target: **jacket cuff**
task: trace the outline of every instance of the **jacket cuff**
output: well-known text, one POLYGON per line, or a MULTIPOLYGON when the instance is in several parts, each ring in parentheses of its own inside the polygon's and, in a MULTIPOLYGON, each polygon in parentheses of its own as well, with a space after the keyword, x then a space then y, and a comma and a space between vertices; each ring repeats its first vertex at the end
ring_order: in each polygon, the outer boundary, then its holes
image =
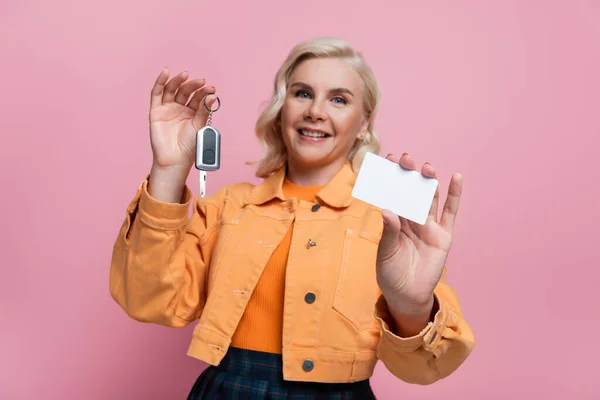
POLYGON ((140 184, 138 189, 139 197, 139 205, 137 211, 140 218, 144 223, 158 229, 171 230, 178 229, 187 224, 189 216, 189 207, 191 203, 192 194, 187 184, 184 188, 184 192, 182 196, 181 203, 172 203, 160 201, 151 197, 148 191, 148 177, 140 184))
POLYGON ((403 353, 414 351, 421 347, 436 354, 436 350, 446 326, 448 315, 448 307, 440 299, 438 295, 434 291, 434 300, 438 308, 433 320, 429 322, 419 334, 411 337, 401 337, 392 332, 390 326, 393 326, 393 318, 390 313, 387 304, 382 294, 376 304, 375 317, 381 326, 382 334, 380 346, 382 351, 393 351, 403 353))

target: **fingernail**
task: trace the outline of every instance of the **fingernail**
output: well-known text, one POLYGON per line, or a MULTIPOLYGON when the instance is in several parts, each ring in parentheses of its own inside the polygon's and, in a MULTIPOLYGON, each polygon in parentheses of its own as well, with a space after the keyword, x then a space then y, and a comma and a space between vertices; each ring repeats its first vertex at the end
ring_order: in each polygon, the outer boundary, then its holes
POLYGON ((407 155, 409 155, 409 153, 407 152, 403 152, 401 156, 401 157, 407 155))
POLYGON ((426 161, 425 164, 433 165, 429 162, 429 161, 426 161))
POLYGON ((386 158, 394 155, 392 153, 388 153, 386 156, 386 158))

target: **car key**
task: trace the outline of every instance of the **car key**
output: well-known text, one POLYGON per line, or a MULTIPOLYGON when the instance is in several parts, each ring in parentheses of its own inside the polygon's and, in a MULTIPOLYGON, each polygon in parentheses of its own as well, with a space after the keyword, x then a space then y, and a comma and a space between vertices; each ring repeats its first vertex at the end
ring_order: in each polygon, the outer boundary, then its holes
POLYGON ((196 157, 195 166, 199 171, 200 196, 204 197, 206 193, 207 171, 214 171, 220 169, 220 158, 221 136, 220 132, 212 126, 212 114, 220 108, 220 100, 217 96, 218 107, 214 110, 210 109, 206 106, 206 98, 208 95, 204 97, 204 106, 209 112, 206 126, 198 130, 196 144, 196 157))

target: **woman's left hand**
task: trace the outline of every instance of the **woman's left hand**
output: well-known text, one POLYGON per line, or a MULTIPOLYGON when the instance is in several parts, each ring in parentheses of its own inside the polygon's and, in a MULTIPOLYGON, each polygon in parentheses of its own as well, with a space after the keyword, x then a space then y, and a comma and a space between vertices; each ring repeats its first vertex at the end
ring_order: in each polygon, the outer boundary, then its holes
MULTIPOLYGON (((452 177, 443 211, 439 223, 437 215, 439 196, 439 186, 436 190, 426 223, 421 225, 398 216, 388 210, 383 210, 384 230, 378 249, 377 264, 377 280, 388 305, 398 313, 405 315, 429 315, 433 305, 433 291, 439 281, 444 269, 449 251, 451 247, 454 224, 458 210, 463 183, 461 173, 455 173, 452 177)), ((398 162, 404 169, 415 170, 415 160, 405 152, 399 159, 391 154, 386 157, 390 161, 398 162)), ((421 172, 424 176, 436 178, 436 171, 430 163, 424 163, 421 172)))

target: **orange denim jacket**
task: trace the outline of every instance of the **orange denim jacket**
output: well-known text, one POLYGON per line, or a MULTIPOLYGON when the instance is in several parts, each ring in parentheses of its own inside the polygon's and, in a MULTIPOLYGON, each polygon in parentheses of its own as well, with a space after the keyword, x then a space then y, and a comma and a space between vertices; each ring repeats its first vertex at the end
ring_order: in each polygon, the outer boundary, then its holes
POLYGON ((408 383, 429 384, 447 376, 460 366, 474 348, 473 332, 463 318, 456 293, 445 281, 445 272, 434 293, 439 309, 432 321, 418 335, 408 338, 397 337, 390 329, 391 318, 376 280, 376 253, 383 226, 381 210, 350 196, 356 176, 348 162, 317 195, 318 208, 312 203, 284 197, 281 187, 285 176, 284 167, 258 185, 240 183, 225 186, 214 195, 196 199, 191 219, 188 215, 192 194, 187 186, 181 204, 164 203, 151 198, 147 191, 148 180, 143 181, 129 206, 114 247, 110 271, 110 292, 115 301, 134 319, 179 328, 197 320, 187 355, 217 366, 228 350, 233 334, 264 267, 291 224, 295 222, 286 273, 283 324, 283 372, 285 380, 328 382, 353 382, 371 377, 378 358, 397 377, 408 383))

